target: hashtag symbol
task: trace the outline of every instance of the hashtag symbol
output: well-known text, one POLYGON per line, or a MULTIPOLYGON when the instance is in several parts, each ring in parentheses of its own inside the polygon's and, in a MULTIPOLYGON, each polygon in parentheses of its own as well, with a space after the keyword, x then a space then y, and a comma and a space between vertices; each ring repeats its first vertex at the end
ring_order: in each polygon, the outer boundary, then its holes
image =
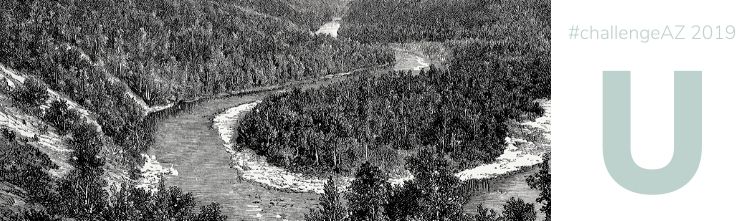
POLYGON ((573 25, 569 30, 569 38, 573 40, 575 40, 578 36, 579 33, 578 32, 579 30, 578 25, 573 25))

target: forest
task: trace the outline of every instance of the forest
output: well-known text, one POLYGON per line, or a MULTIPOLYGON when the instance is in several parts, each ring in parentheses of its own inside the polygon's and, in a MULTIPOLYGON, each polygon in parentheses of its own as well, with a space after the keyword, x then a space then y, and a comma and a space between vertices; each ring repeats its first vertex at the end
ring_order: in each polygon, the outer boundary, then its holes
MULTIPOLYGON (((352 70, 357 68, 387 64, 394 60, 394 55, 388 49, 375 45, 365 45, 350 41, 339 41, 328 36, 313 36, 308 30, 298 29, 289 21, 248 12, 238 4, 220 3, 209 1, 184 1, 170 0, 148 1, 13 1, 0 2, 2 13, 0 62, 18 70, 37 76, 51 89, 60 92, 95 113, 94 119, 102 125, 103 132, 126 151, 126 157, 137 161, 138 155, 148 149, 152 134, 151 125, 143 120, 143 110, 124 92, 129 88, 136 92, 148 105, 163 104, 210 95, 236 91, 352 70)), ((251 1, 239 1, 250 5, 251 1)))
POLYGON ((531 59, 505 59, 507 54, 517 53, 508 46, 477 41, 452 45, 456 52, 448 69, 438 69, 433 67, 419 73, 405 72, 391 73, 376 77, 362 77, 318 89, 298 90, 269 97, 260 104, 253 113, 246 115, 240 124, 237 137, 238 149, 250 149, 267 157, 269 162, 298 172, 309 173, 331 172, 348 174, 357 166, 365 161, 371 161, 388 172, 399 173, 405 156, 417 149, 433 146, 458 164, 458 168, 463 169, 491 161, 502 154, 508 123, 542 115, 542 109, 535 100, 550 97, 550 60, 542 57, 531 59))
POLYGON ((26 220, 30 221, 63 220, 70 218, 77 220, 195 220, 206 221, 225 221, 226 217, 222 215, 220 205, 215 203, 200 207, 197 211, 195 198, 189 193, 185 193, 176 187, 166 187, 162 181, 154 193, 122 183, 118 188, 104 179, 104 165, 107 159, 101 156, 102 138, 92 125, 84 123, 72 124, 71 135, 67 141, 73 149, 70 160, 75 169, 61 178, 54 178, 46 171, 58 168, 48 156, 29 144, 27 140, 4 128, 0 133, 0 185, 5 192, 22 197, 26 206, 19 212, 0 206, 0 220, 26 220))
MULTIPOLYGON (((73 129, 73 135, 69 141, 75 150, 71 159, 75 170, 61 179, 53 179, 46 171, 56 167, 47 156, 29 145, 9 130, 0 130, 0 162, 2 185, 10 184, 20 187, 9 191, 15 194, 27 194, 26 203, 32 204, 22 211, 12 211, 0 208, 0 216, 11 220, 64 220, 64 217, 79 220, 167 220, 226 221, 226 216, 222 214, 220 204, 213 203, 197 208, 194 197, 176 187, 166 187, 162 181, 154 193, 124 184, 116 188, 107 185, 100 174, 104 172, 101 167, 106 159, 99 156, 101 141, 91 125, 80 124, 73 129)), ((452 174, 456 171, 454 163, 434 148, 426 148, 407 159, 406 167, 414 173, 414 179, 407 181, 401 186, 387 184, 388 174, 368 162, 364 162, 357 169, 349 191, 341 192, 333 179, 329 179, 321 196, 319 207, 310 211, 305 220, 313 221, 336 220, 455 220, 495 221, 502 220, 522 221, 535 220, 536 214, 533 204, 514 198, 505 206, 501 214, 479 207, 477 215, 467 215, 461 210, 471 192, 452 174)), ((546 216, 550 216, 550 181, 549 164, 550 156, 546 155, 539 172, 527 178, 528 184, 544 193, 537 200, 546 216)))
MULTIPOLYGON (((351 2, 339 33, 341 37, 365 43, 398 43, 441 42, 451 53, 444 67, 431 67, 421 72, 393 72, 374 77, 366 75, 320 88, 303 90, 299 89, 268 97, 241 120, 238 130, 236 150, 250 149, 263 156, 272 164, 297 172, 319 176, 333 175, 354 176, 355 180, 346 196, 349 208, 345 210, 332 191, 327 191, 320 199, 322 210, 311 213, 307 220, 340 220, 344 217, 357 220, 536 220, 534 205, 515 199, 509 201, 502 214, 480 208, 476 217, 465 217, 459 206, 469 192, 450 192, 463 184, 450 175, 458 171, 493 161, 503 153, 508 126, 542 115, 543 111, 537 101, 551 97, 550 52, 550 0, 521 1, 491 0, 466 1, 446 0, 362 0, 351 2), (403 177, 407 170, 416 180, 401 187, 389 186, 386 179, 403 177), (418 169, 418 165, 450 165, 440 168, 418 169), (359 179, 369 179, 365 187, 358 186, 359 179), (438 178, 430 177, 425 171, 443 175, 438 178), (355 195, 357 191, 366 191, 369 196, 355 195), (438 193, 428 192, 435 189, 447 191, 438 193), (438 183, 446 186, 426 187, 438 183), (439 201, 446 198, 453 199, 449 202, 439 201)), ((527 179, 532 188, 543 189, 537 203, 550 221, 550 176, 542 164, 541 172, 527 179)))
MULTIPOLYGON (((286 20, 245 11, 250 10, 234 4, 223 4, 210 1, 186 1, 168 0, 127 2, 99 0, 95 1, 4 1, 3 33, 10 33, 1 40, 4 45, 0 58, 12 67, 24 70, 42 67, 42 74, 53 89, 65 88, 67 82, 58 78, 74 74, 75 70, 87 69, 69 59, 65 61, 60 58, 71 47, 90 57, 91 66, 97 66, 105 72, 121 79, 141 96, 148 104, 161 104, 172 101, 204 95, 238 90, 264 85, 343 72, 357 68, 390 63, 394 58, 392 52, 376 45, 363 45, 353 41, 339 41, 326 36, 316 36, 286 20)), ((246 5, 253 1, 239 1, 246 5)))
MULTIPOLYGON (((543 114, 536 100, 550 97, 550 1, 450 0, 358 0, 350 2, 338 39, 312 34, 313 30, 341 10, 331 6, 339 0, 134 0, 126 1, 104 0, 3 0, 0 6, 0 64, 29 75, 23 85, 11 93, 14 99, 57 130, 71 150, 69 161, 74 170, 59 179, 46 172, 57 167, 46 155, 9 130, 0 131, 0 183, 4 190, 23 197, 27 205, 20 211, 0 210, 0 217, 16 220, 226 220, 218 203, 200 203, 189 193, 161 183, 154 193, 108 179, 112 162, 125 162, 131 179, 137 179, 142 154, 149 150, 156 130, 141 106, 126 93, 131 90, 149 105, 164 105, 343 72, 394 63, 395 56, 388 42, 441 41, 453 52, 446 66, 419 72, 395 72, 374 77, 366 75, 317 89, 297 90, 270 96, 240 122, 236 149, 255 150, 271 163, 302 174, 354 176, 349 193, 339 193, 332 179, 321 198, 321 209, 312 211, 306 219, 315 220, 535 220, 534 205, 513 199, 501 214, 482 209, 473 217, 463 214, 462 206, 469 195, 453 172, 495 159, 502 154, 509 124, 543 114), (101 129, 70 108, 70 102, 48 98, 47 89, 54 90, 91 112, 91 117, 101 129), (385 180, 401 175, 408 170, 415 178, 401 186, 392 186, 385 180), (118 150, 114 156, 102 153, 112 146, 118 150)), ((550 218, 550 175, 546 169, 527 180, 533 188, 542 189, 541 210, 550 218)))
POLYGON ((339 32, 339 36, 345 36, 361 42, 401 42, 424 41, 442 41, 462 39, 478 39, 511 42, 515 43, 550 44, 550 14, 551 9, 550 0, 532 0, 528 1, 514 0, 473 0, 469 1, 459 0, 358 0, 350 3, 348 12, 343 20, 345 24, 339 32))
MULTIPOLYGON (((414 173, 414 179, 407 181, 402 185, 392 185, 387 182, 388 176, 379 168, 367 162, 363 163, 356 171, 354 180, 346 192, 340 192, 334 179, 328 179, 318 207, 305 216, 307 221, 320 221, 335 220, 350 221, 369 220, 373 221, 438 220, 485 221, 533 221, 537 219, 537 213, 534 204, 513 197, 503 206, 503 210, 499 213, 493 210, 486 209, 479 205, 475 215, 469 215, 463 212, 463 206, 471 195, 470 190, 465 188, 463 183, 453 175, 455 168, 449 159, 433 148, 420 151, 407 159, 406 167, 414 173)), ((546 220, 550 221, 550 178, 549 167, 550 155, 545 155, 538 172, 528 177, 526 181, 532 188, 540 190, 542 195, 535 200, 541 205, 540 211, 545 213, 546 220)))
POLYGON ((250 8, 262 13, 287 19, 305 30, 311 31, 315 31, 323 24, 329 21, 333 17, 342 13, 341 8, 345 0, 257 0, 221 0, 219 2, 230 3, 250 8))
MULTIPOLYGON (((105 162, 125 161, 133 179, 138 177, 136 170, 142 162, 140 155, 148 149, 154 134, 153 123, 145 120, 144 110, 125 92, 130 88, 149 105, 164 104, 302 79, 312 78, 372 66, 386 65, 394 61, 394 54, 389 49, 376 44, 363 44, 353 41, 313 35, 309 30, 324 20, 332 10, 320 1, 304 11, 289 12, 299 7, 282 4, 310 3, 306 1, 278 1, 274 4, 255 4, 251 1, 210 1, 196 0, 118 1, 106 0, 84 1, 73 0, 51 1, 25 1, 11 0, 0 2, 0 64, 29 75, 23 86, 13 93, 17 99, 70 139, 73 146, 82 138, 88 143, 77 147, 90 161, 82 162, 81 155, 71 159, 81 164, 91 164, 62 180, 54 180, 50 183, 18 183, 24 187, 47 187, 59 190, 60 198, 39 200, 49 217, 74 217, 99 211, 96 219, 112 220, 102 217, 109 208, 108 200, 115 196, 108 191, 102 167, 105 162), (46 89, 59 92, 92 112, 92 117, 101 127, 101 132, 94 130, 78 135, 82 127, 91 127, 62 100, 52 100, 47 111, 37 111, 47 102, 46 89), (112 145, 120 149, 120 155, 105 160, 100 152, 103 147, 112 145), (66 203, 70 206, 83 206, 87 211, 53 211, 66 203), (83 194, 94 194, 83 202, 59 202, 83 194), (90 142, 80 136, 97 137, 90 142), (85 184, 84 192, 65 192, 78 190, 85 184), (292 20, 309 22, 297 25, 292 20), (274 17, 273 13, 289 17, 274 17), (265 8, 252 8, 261 5, 265 8)), ((17 148, 33 152, 13 154, 30 154, 9 165, 23 165, 28 161, 35 171, 44 171, 54 167, 23 144, 17 148)), ((27 175, 42 176, 42 174, 22 174, 7 179, 16 179, 27 175)), ((164 194, 183 194, 163 188, 164 194)), ((137 208, 144 213, 154 208, 137 208)), ((129 186, 119 192, 129 192, 129 186)), ((38 181, 49 181, 42 177, 38 181)))

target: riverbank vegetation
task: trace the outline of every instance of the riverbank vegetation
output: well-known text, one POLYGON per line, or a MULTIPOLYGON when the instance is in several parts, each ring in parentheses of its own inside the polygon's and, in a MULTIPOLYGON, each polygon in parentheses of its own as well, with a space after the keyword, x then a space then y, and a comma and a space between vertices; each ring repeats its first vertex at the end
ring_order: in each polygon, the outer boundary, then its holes
MULTIPOLYGON (((392 52, 378 45, 364 45, 351 41, 341 41, 325 36, 314 36, 307 31, 296 28, 290 21, 257 12, 238 4, 207 1, 182 1, 170 0, 148 1, 103 1, 3 1, 0 31, 0 62, 42 80, 51 89, 65 95, 94 113, 93 117, 102 127, 103 133, 124 149, 126 158, 138 165, 140 154, 145 151, 152 140, 153 129, 151 123, 145 121, 142 108, 127 92, 131 89, 149 105, 163 104, 205 96, 282 83, 286 81, 317 77, 359 68, 390 63, 394 58, 392 52)), ((35 99, 31 90, 21 92, 24 98, 35 99)))
POLYGON ((458 168, 465 168, 493 160, 503 152, 507 123, 543 114, 536 100, 550 97, 550 1, 536 0, 528 3, 519 1, 450 1, 446 0, 426 1, 360 0, 351 2, 349 12, 344 21, 340 35, 362 42, 388 43, 420 40, 443 41, 441 51, 451 52, 444 68, 431 67, 428 71, 419 73, 393 73, 374 78, 364 77, 326 87, 272 96, 258 106, 256 112, 247 115, 238 128, 237 149, 251 149, 266 157, 270 163, 303 173, 333 172, 350 174, 353 168, 365 161, 369 161, 389 172, 401 173, 405 157, 422 148, 435 147, 458 164, 458 168))
POLYGON ((70 161, 74 169, 62 178, 54 178, 48 174, 48 170, 58 168, 46 155, 17 137, 14 132, 4 129, 0 136, 0 184, 3 188, 0 197, 11 195, 19 196, 22 201, 21 206, 1 207, 0 214, 4 219, 15 220, 63 220, 67 218, 82 220, 185 220, 225 221, 226 217, 221 214, 219 205, 214 203, 202 207, 199 213, 195 211, 196 202, 190 193, 184 193, 177 187, 166 187, 162 182, 154 193, 123 184, 117 188, 110 186, 104 178, 104 167, 106 160, 100 153, 103 142, 95 127, 89 124, 82 123, 75 125, 67 142, 73 150, 70 161))
POLYGON ((540 211, 544 213, 545 215, 544 221, 551 221, 551 178, 550 165, 551 155, 546 153, 543 157, 543 161, 540 165, 540 171, 533 175, 526 178, 526 181, 532 189, 536 189, 541 191, 540 196, 536 200, 537 203, 541 204, 540 211))
MULTIPOLYGON (((182 1, 170 0, 148 1, 11 1, 2 1, 2 25, 0 31, 0 62, 14 69, 33 76, 19 92, 19 98, 36 105, 40 104, 39 87, 45 86, 64 95, 94 113, 93 117, 102 127, 103 133, 124 149, 126 157, 137 161, 152 140, 153 127, 144 118, 143 109, 126 93, 131 89, 149 105, 162 104, 204 96, 281 83, 286 81, 317 77, 359 68, 390 63, 394 58, 392 52, 378 45, 364 45, 351 41, 341 41, 325 36, 313 36, 306 30, 298 29, 288 20, 257 12, 275 10, 270 8, 252 9, 251 1, 182 1)), ((300 18, 310 13, 302 13, 296 16, 300 18)))
MULTIPOLYGON (((36 112, 64 138, 70 148, 72 170, 59 178, 51 177, 48 171, 58 167, 47 156, 7 130, 2 132, 0 148, 2 196, 13 195, 27 203, 18 210, 2 210, 0 215, 16 220, 225 220, 218 204, 208 204, 197 211, 198 204, 190 193, 162 184, 152 193, 110 180, 112 162, 126 161, 127 169, 135 172, 154 137, 154 126, 134 97, 142 98, 146 105, 161 105, 239 91, 392 63, 395 58, 387 43, 428 40, 442 42, 452 54, 443 58, 449 65, 417 73, 402 72, 376 77, 363 77, 316 89, 271 96, 243 120, 239 128, 238 149, 254 149, 274 164, 303 173, 351 174, 357 177, 345 198, 348 206, 342 211, 341 195, 331 195, 335 187, 327 187, 322 211, 310 217, 332 217, 355 220, 412 219, 440 220, 465 218, 460 209, 465 200, 460 183, 452 174, 458 169, 491 160, 502 153, 508 121, 540 115, 543 110, 533 101, 550 97, 550 1, 536 0, 525 3, 510 1, 409 1, 365 0, 353 1, 339 40, 309 32, 338 11, 326 2, 336 1, 273 0, 269 1, 233 0, 78 1, 7 0, 0 3, 0 63, 29 76, 13 93, 14 98, 36 112), (407 170, 416 177, 402 186, 391 186, 385 181, 392 175, 407 170), (72 102, 91 112, 89 117, 72 110, 72 102), (47 91, 56 91, 69 100, 49 98, 47 91)), ((550 215, 549 174, 532 177, 533 187, 543 190, 542 211, 550 215)), ((528 206, 522 202, 513 202, 519 213, 504 213, 503 217, 525 217, 528 206)))
POLYGON ((251 149, 267 157, 269 162, 298 172, 340 172, 346 174, 362 162, 370 160, 390 172, 404 162, 398 151, 410 152, 431 146, 448 156, 463 169, 484 162, 490 162, 502 153, 507 132, 507 120, 542 115, 542 109, 534 100, 542 96, 528 80, 537 74, 521 64, 505 64, 516 70, 514 74, 485 72, 475 72, 471 74, 433 68, 415 75, 409 72, 392 73, 378 77, 362 77, 314 90, 297 90, 267 98, 242 120, 238 130, 237 141, 239 149, 251 149))
MULTIPOLYGON (((380 44, 362 44, 349 40, 339 40, 326 36, 315 36, 309 31, 331 15, 329 1, 296 1, 278 0, 266 5, 258 1, 159 0, 155 1, 72 0, 58 1, 26 1, 11 0, 0 2, 0 63, 27 78, 12 91, 14 98, 35 112, 35 116, 55 127, 62 137, 69 137, 74 154, 71 164, 80 165, 63 179, 40 186, 56 189, 60 197, 55 203, 80 210, 54 211, 53 205, 41 205, 54 217, 77 217, 83 219, 110 219, 102 216, 112 205, 113 193, 127 190, 112 191, 107 189, 129 179, 114 181, 106 176, 131 170, 132 179, 137 178, 137 169, 142 162, 141 156, 149 147, 155 131, 154 124, 146 118, 144 107, 135 98, 141 98, 148 105, 159 105, 276 84, 391 63, 395 59, 392 51, 380 44), (77 107, 89 111, 85 118, 71 109, 77 107), (51 92, 57 92, 68 100, 47 97, 51 92), (115 168, 104 166, 116 161, 127 166, 115 168)), ((41 158, 20 158, 23 162, 11 162, 45 171, 53 168, 41 158), (24 162, 37 162, 29 165, 24 162)), ((33 157, 44 156, 26 151, 33 157)), ((205 210, 216 211, 217 207, 213 206, 205 210)))
MULTIPOLYGON (((414 179, 406 181, 403 185, 391 185, 387 182, 388 176, 377 167, 367 162, 358 167, 354 180, 347 191, 342 192, 331 177, 326 184, 324 192, 320 198, 319 208, 313 209, 306 215, 305 220, 310 221, 337 220, 445 220, 490 221, 510 220, 515 221, 534 221, 537 217, 535 206, 531 203, 513 197, 505 204, 501 212, 486 209, 479 205, 475 215, 469 215, 463 212, 463 207, 470 195, 470 191, 464 188, 465 184, 453 175, 456 170, 450 159, 439 153, 434 149, 425 149, 407 159, 407 167, 414 175, 414 179)), ((542 185, 550 185, 550 180, 542 180, 542 185)), ((545 220, 551 220, 548 212, 545 220)))
POLYGON ((325 36, 316 36, 285 19, 257 12, 262 11, 281 13, 288 11, 265 8, 281 4, 256 4, 251 1, 228 1, 224 3, 208 1, 179 1, 171 0, 123 2, 102 0, 94 2, 84 1, 49 2, 45 1, 5 1, 3 8, 9 13, 3 13, 5 38, 0 38, 4 45, 1 58, 3 62, 17 69, 40 72, 54 90, 76 86, 65 77, 75 76, 75 71, 93 72, 73 59, 61 60, 60 56, 80 56, 80 54, 63 55, 70 47, 77 48, 88 57, 91 63, 101 67, 99 71, 120 78, 149 104, 161 104, 179 99, 244 89, 264 85, 343 72, 358 68, 393 62, 394 54, 383 47, 375 45, 363 45, 353 41, 341 41, 325 36), (262 9, 244 8, 262 5, 262 9))
MULTIPOLYGON (((410 45, 435 56, 442 64, 417 73, 397 72, 374 77, 362 76, 349 81, 315 89, 297 90, 268 97, 241 121, 237 135, 237 150, 249 149, 266 157, 270 163, 297 172, 315 175, 337 174, 358 176, 365 168, 353 169, 362 163, 381 169, 382 176, 401 178, 406 170, 418 178, 408 159, 425 150, 432 150, 456 169, 445 174, 493 161, 503 153, 509 125, 540 116, 543 110, 536 101, 551 98, 550 53, 550 0, 518 1, 481 0, 477 1, 436 0, 432 1, 390 0, 361 0, 350 2, 348 13, 343 19, 339 37, 366 43, 410 45)), ((534 204, 517 199, 507 203, 508 207, 502 214, 479 211, 480 220, 535 220, 536 211, 534 204)), ((550 188, 539 182, 550 183, 550 174, 533 176, 531 186, 542 191, 541 210, 550 220, 550 188)), ((358 204, 354 201, 348 204, 352 220, 380 219, 376 208, 368 207, 360 211, 365 218, 356 218, 358 204)), ((418 214, 426 220, 456 219, 445 215, 450 211, 443 211, 440 217, 418 214)), ((398 199, 407 198, 409 193, 394 193, 398 199)), ((381 199, 365 199, 369 204, 386 201, 381 199)), ((379 193, 380 189, 369 189, 370 193, 379 193)), ((404 203, 392 208, 407 208, 404 203)), ((412 211, 390 213, 418 213, 412 211)), ((438 180, 445 184, 449 180, 438 180)), ((394 220, 407 219, 402 216, 394 220)))

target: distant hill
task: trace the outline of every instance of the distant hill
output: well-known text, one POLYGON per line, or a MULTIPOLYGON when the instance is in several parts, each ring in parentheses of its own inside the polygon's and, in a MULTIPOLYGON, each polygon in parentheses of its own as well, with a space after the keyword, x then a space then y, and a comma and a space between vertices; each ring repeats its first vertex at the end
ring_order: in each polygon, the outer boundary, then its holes
POLYGON ((550 0, 531 0, 527 1, 519 0, 358 0, 351 3, 339 34, 363 42, 400 42, 425 41, 441 41, 471 38, 490 40, 518 42, 538 42, 535 44, 546 44, 550 49, 550 17, 551 5, 550 0))
POLYGON ((235 4, 244 7, 248 7, 268 15, 284 18, 308 30, 315 30, 324 23, 330 21, 331 17, 341 16, 346 5, 349 0, 220 0, 223 2, 235 4))

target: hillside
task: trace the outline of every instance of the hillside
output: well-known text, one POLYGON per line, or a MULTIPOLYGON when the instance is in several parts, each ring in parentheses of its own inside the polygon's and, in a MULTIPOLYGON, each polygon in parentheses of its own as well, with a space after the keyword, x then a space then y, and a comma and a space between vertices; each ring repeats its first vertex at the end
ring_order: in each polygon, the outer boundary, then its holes
POLYGON ((305 30, 314 31, 320 26, 335 16, 340 16, 344 13, 345 7, 348 1, 344 0, 220 0, 223 2, 235 4, 244 7, 252 8, 258 12, 272 16, 284 18, 298 25, 305 30))
MULTIPOLYGON (((300 0, 290 1, 218 1, 196 0, 117 1, 111 0, 81 1, 11 1, 0 2, 0 34, 0 64, 3 68, 2 127, 8 130, 21 146, 29 145, 51 161, 40 170, 51 173, 53 186, 62 194, 79 194, 77 187, 86 193, 95 192, 90 199, 76 197, 55 199, 56 204, 107 211, 107 205, 96 202, 116 195, 118 188, 123 192, 130 191, 133 180, 139 178, 142 164, 149 160, 143 155, 150 147, 154 132, 153 123, 145 117, 150 113, 164 109, 177 102, 279 84, 289 81, 312 78, 393 62, 394 54, 383 45, 365 45, 352 41, 313 35, 310 31, 337 12, 331 1, 300 0), (29 95, 30 103, 20 100, 16 94, 29 95), (22 87, 28 79, 33 79, 29 89, 22 87), (44 92, 33 91, 40 86, 44 92), (45 101, 35 100, 40 95, 45 101)), ((48 208, 49 215, 67 217, 83 215, 73 210, 67 211, 52 205, 41 205, 48 208)), ((24 190, 7 196, 26 198, 24 190)), ((30 200, 28 206, 51 201, 30 200)), ((150 182, 150 189, 158 192, 157 182, 150 182)))
POLYGON ((463 39, 477 39, 501 41, 509 42, 513 44, 529 44, 543 47, 550 51, 550 16, 551 6, 549 0, 532 0, 528 1, 514 0, 359 0, 351 3, 347 15, 343 20, 344 25, 339 34, 361 42, 402 42, 425 41, 441 41, 463 39))
MULTIPOLYGON (((0 157, 2 162, 3 174, 0 178, 0 185, 3 189, 0 193, 0 197, 12 205, 0 212, 4 214, 10 211, 21 212, 30 206, 32 202, 52 202, 52 200, 41 196, 54 197, 46 191, 53 191, 55 181, 67 178, 76 167, 70 159, 74 156, 74 149, 71 145, 70 131, 64 130, 52 120, 56 101, 64 101, 62 108, 67 109, 69 113, 78 116, 78 123, 95 125, 98 136, 103 136, 101 128, 93 118, 90 112, 65 96, 48 88, 43 92, 46 96, 37 107, 18 99, 19 91, 28 90, 29 76, 7 68, 0 65, 0 119, 0 128, 2 135, 3 144, 0 148, 0 157)), ((123 159, 122 149, 113 144, 110 138, 104 140, 101 153, 102 157, 109 160, 102 166, 106 171, 102 177, 108 184, 105 190, 109 191, 113 187, 128 181, 127 174, 128 168, 123 159)))
POLYGON ((238 128, 237 150, 249 149, 267 158, 271 164, 307 174, 336 173, 349 174, 364 161, 369 161, 387 171, 402 176, 405 157, 425 148, 434 147, 456 164, 458 169, 464 169, 493 161, 504 152, 507 124, 542 114, 542 108, 534 101, 550 98, 550 53, 548 28, 550 24, 550 2, 541 0, 526 2, 517 1, 405 0, 363 0, 352 2, 347 16, 343 18, 340 35, 364 42, 395 43, 415 40, 438 41, 430 43, 399 44, 399 47, 434 55, 432 59, 445 64, 419 73, 392 73, 374 78, 361 78, 318 89, 299 91, 271 97, 257 107, 257 114, 247 115, 238 128))
MULTIPOLYGON (((100 123, 105 134, 112 137, 116 144, 124 147, 132 158, 138 158, 140 152, 147 148, 149 127, 142 122, 144 114, 167 107, 174 102, 279 83, 296 79, 312 78, 390 62, 394 59, 392 53, 382 47, 363 45, 348 41, 339 41, 325 36, 317 37, 301 29, 290 20, 264 13, 273 4, 261 4, 268 7, 258 8, 249 1, 123 1, 56 1, 4 1, 2 5, 4 26, 1 32, 8 34, 0 37, 0 62, 11 68, 39 77, 53 90, 68 96, 70 100, 92 111, 96 122, 100 123)), ((327 8, 324 3, 311 1, 279 1, 277 5, 287 4, 285 8, 295 10, 307 5, 315 5, 319 8, 327 8)))
POLYGON ((63 0, 9 0, 0 2, 0 200, 0 218, 12 220, 183 220, 220 221, 268 216, 283 219, 339 220, 346 216, 353 220, 484 220, 461 211, 468 199, 463 178, 488 177, 540 161, 539 156, 547 150, 508 136, 533 134, 522 124, 542 115, 550 97, 550 0, 515 1, 475 0, 63 0), (345 189, 345 208, 335 208, 334 214, 314 209, 314 205, 341 206, 339 188, 345 189), (322 24, 333 20, 329 26, 340 36, 313 33, 322 24), (475 168, 457 177, 456 171, 475 168), (338 176, 325 183, 322 176, 338 176))
MULTIPOLYGON (((309 213, 321 220, 336 216, 336 210, 348 211, 355 217, 377 220, 410 220, 414 218, 429 220, 504 220, 495 214, 491 217, 482 209, 474 216, 468 216, 462 209, 475 207, 465 205, 473 187, 468 185, 476 179, 506 179, 502 176, 533 165, 543 165, 551 148, 545 132, 549 132, 549 111, 551 92, 550 47, 550 0, 519 1, 479 0, 360 0, 351 2, 338 32, 338 38, 374 44, 384 44, 416 54, 437 64, 414 72, 391 72, 387 74, 365 74, 361 77, 318 88, 292 90, 287 93, 270 95, 244 116, 237 128, 234 150, 258 155, 272 166, 310 177, 357 177, 349 184, 330 179, 324 188, 321 211, 309 213), (338 192, 345 192, 346 203, 334 202, 338 192), (393 185, 385 182, 392 178, 406 181, 393 185), (346 187, 346 191, 330 191, 335 187, 346 187), (346 204, 342 209, 334 207, 334 203, 346 204), (544 125, 537 128, 530 125, 544 125)), ((519 205, 525 208, 536 206, 550 219, 550 176, 542 169, 522 190, 532 187, 544 194, 526 195, 518 200, 506 197, 521 192, 487 196, 479 201, 491 202, 490 208, 501 212, 501 217, 509 217, 506 205, 519 205), (538 196, 538 204, 524 201, 538 196)), ((512 220, 536 220, 535 209, 527 209, 525 218, 512 220)), ((513 191, 512 186, 523 182, 512 182, 500 187, 513 191)), ((320 182, 308 182, 320 191, 320 182)), ((525 181, 524 174, 511 179, 525 181)))

